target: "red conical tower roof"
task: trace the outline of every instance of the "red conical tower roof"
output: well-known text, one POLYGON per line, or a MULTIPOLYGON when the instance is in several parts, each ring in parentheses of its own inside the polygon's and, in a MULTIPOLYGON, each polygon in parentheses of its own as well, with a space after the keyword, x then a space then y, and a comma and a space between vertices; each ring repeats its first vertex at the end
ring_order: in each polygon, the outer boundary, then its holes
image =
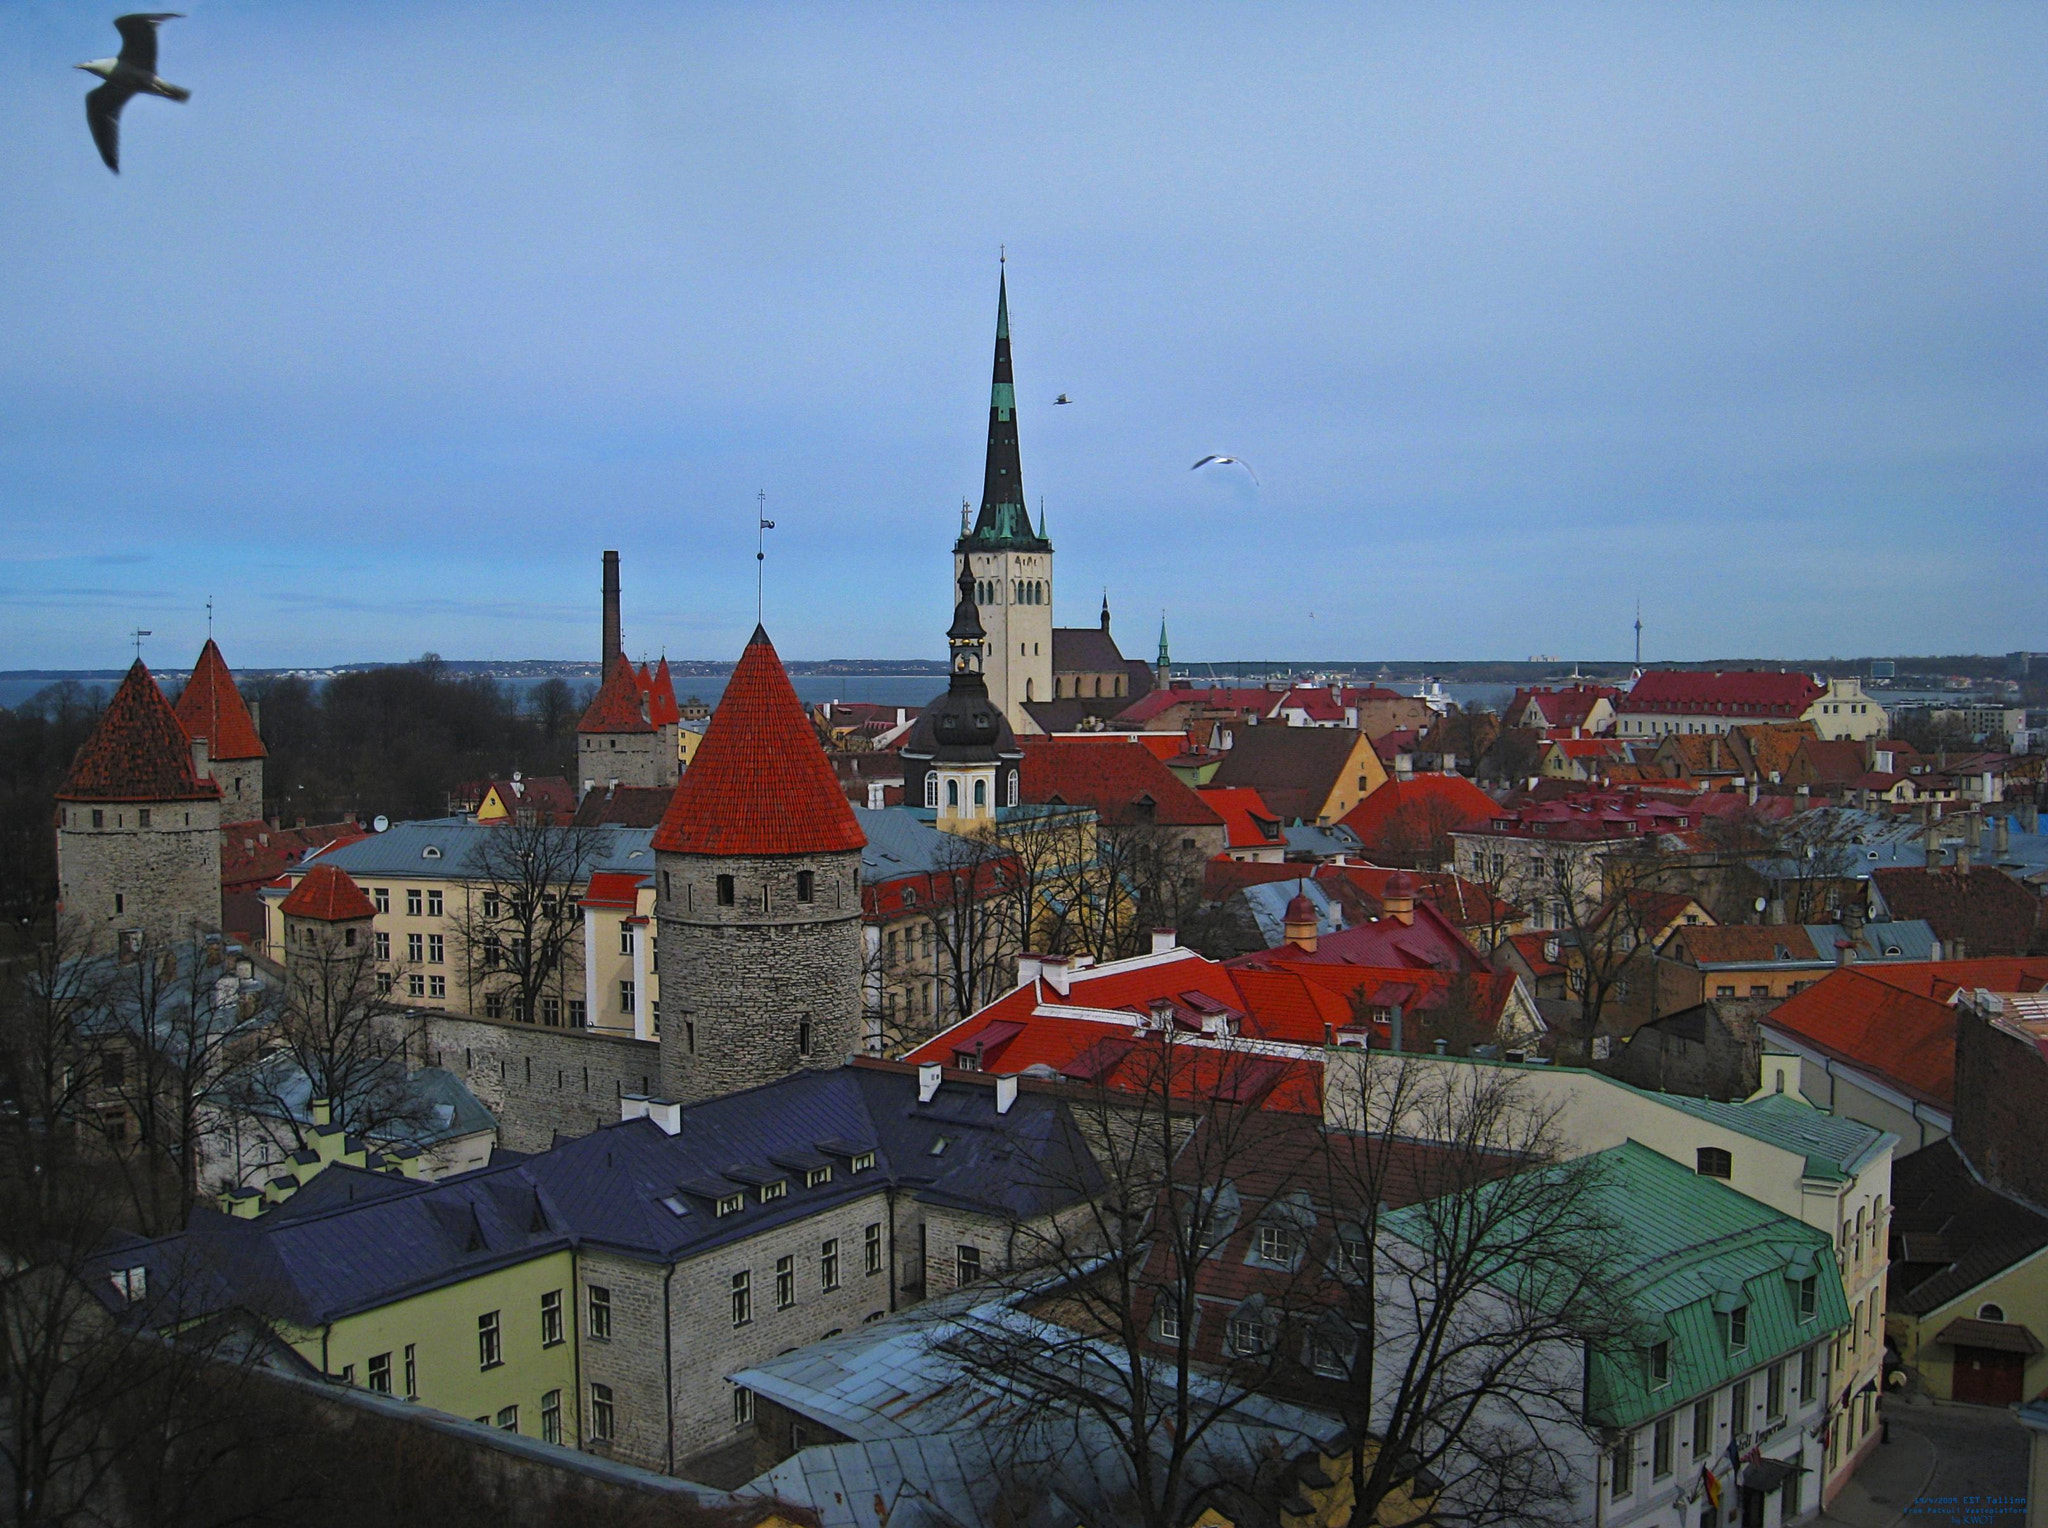
POLYGON ((652 843, 657 850, 708 855, 790 855, 859 850, 866 842, 838 780, 763 628, 757 627, 731 677, 652 843))
POLYGON ((219 799, 219 788, 211 779, 203 779, 194 771, 190 738, 144 663, 138 658, 118 687, 97 727, 81 748, 56 796, 67 801, 148 802, 219 799))
POLYGON ((308 918, 329 922, 345 922, 375 917, 375 906, 357 883, 336 865, 321 863, 315 865, 284 899, 280 909, 283 916, 308 918))
POLYGON ((267 752, 233 678, 214 640, 208 637, 191 676, 172 708, 189 736, 206 738, 211 759, 234 761, 267 757, 267 752))
POLYGON ((680 713, 669 668, 664 655, 654 673, 650 691, 651 720, 657 726, 678 724, 680 720, 680 713))
POLYGON ((614 656, 603 684, 578 723, 577 732, 598 734, 651 732, 654 724, 649 720, 645 698, 630 661, 622 653, 614 656))

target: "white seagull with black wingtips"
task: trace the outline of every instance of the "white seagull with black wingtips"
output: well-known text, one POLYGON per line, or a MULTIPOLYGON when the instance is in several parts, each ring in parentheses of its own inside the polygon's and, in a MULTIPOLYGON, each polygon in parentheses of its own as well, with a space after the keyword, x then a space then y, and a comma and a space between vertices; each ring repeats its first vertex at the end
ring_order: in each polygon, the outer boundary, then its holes
POLYGON ((119 173, 119 120, 122 109, 135 94, 146 93, 181 102, 189 100, 190 91, 163 81, 156 73, 158 47, 157 28, 163 20, 178 19, 182 13, 134 13, 117 17, 114 23, 124 42, 118 57, 88 61, 74 66, 106 81, 85 97, 89 128, 103 160, 111 171, 119 173))

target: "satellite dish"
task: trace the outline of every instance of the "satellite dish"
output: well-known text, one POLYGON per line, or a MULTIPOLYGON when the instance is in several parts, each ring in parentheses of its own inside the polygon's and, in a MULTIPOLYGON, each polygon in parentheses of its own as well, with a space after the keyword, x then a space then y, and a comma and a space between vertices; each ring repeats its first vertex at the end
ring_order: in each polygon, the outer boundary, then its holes
POLYGON ((380 814, 373 819, 372 827, 374 832, 380 834, 388 830, 390 823, 388 817, 380 814))

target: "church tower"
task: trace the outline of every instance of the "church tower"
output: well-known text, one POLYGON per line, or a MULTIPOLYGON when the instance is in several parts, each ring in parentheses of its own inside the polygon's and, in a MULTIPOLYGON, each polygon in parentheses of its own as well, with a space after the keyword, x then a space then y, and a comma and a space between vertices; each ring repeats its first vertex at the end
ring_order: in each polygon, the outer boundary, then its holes
POLYGON ((985 636, 984 678, 991 698, 1017 734, 1040 730, 1023 709, 1026 703, 1053 699, 1052 551, 1043 522, 1033 531, 1023 491, 1008 316, 1006 274, 999 276, 999 295, 983 501, 971 528, 965 524, 955 550, 955 574, 968 576, 985 636))
POLYGON ((987 640, 976 606, 973 574, 962 568, 954 620, 948 632, 951 674, 948 692, 923 709, 898 751, 904 767, 904 801, 935 811, 935 825, 944 831, 972 833, 993 828, 1001 808, 1018 805, 1022 754, 1010 726, 988 693, 982 668, 987 640))
POLYGON ((655 836, 662 1091, 667 1098, 690 1102, 770 1082, 804 1068, 834 1068, 860 1048, 863 1012, 860 865, 865 837, 765 631, 757 625, 655 836))

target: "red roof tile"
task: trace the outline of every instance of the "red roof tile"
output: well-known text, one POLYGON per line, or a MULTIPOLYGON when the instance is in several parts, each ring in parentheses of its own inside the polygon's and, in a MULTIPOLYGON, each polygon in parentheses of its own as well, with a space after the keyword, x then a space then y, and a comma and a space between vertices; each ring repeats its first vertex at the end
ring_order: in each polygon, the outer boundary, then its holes
POLYGON ((210 779, 201 779, 193 769, 191 741, 145 664, 137 659, 115 692, 99 722, 78 753, 56 795, 59 800, 127 802, 218 800, 220 788, 210 779))
POLYGON ((1705 672, 1676 670, 1653 670, 1643 674, 1615 708, 1622 713, 1663 713, 1796 718, 1827 690, 1805 673, 1766 671, 1705 672))
POLYGON ((1829 1055, 1881 1077, 1907 1094, 1945 1109, 1954 1107, 1955 1012, 1944 1002, 1877 978, 1875 972, 1849 966, 1835 971, 1779 1004, 1764 1022, 1829 1055))
POLYGON ((794 855, 859 850, 866 841, 823 749, 764 630, 757 625, 652 842, 657 851, 713 855, 794 855))
POLYGON ((618 653, 601 687, 578 723, 577 732, 599 734, 652 732, 656 727, 649 717, 649 707, 629 659, 618 653))
POLYGON ((1166 767, 1149 749, 1126 739, 1098 739, 1069 735, 1054 737, 1035 735, 1018 739, 1024 754, 1021 772, 1021 795, 1031 803, 1057 802, 1093 808, 1103 822, 1116 827, 1145 822, 1174 826, 1221 826, 1224 819, 1166 767))
POLYGON ((208 637, 193 672, 172 708, 189 736, 207 738, 209 758, 230 761, 267 757, 267 753, 251 716, 214 640, 208 637))
POLYGON ((1211 787, 1198 788, 1199 798, 1224 818, 1228 831, 1227 843, 1230 848, 1284 847, 1281 818, 1269 808, 1256 790, 1249 787, 1211 787))
POLYGON ((637 907, 638 892, 650 879, 645 873, 599 871, 591 874, 583 896, 580 900, 582 906, 633 909, 637 907))
POLYGON ((1400 838, 1403 852, 1412 853, 1439 833, 1490 820, 1499 810, 1497 802, 1463 776, 1452 774, 1422 774, 1403 780, 1392 780, 1372 792, 1340 821, 1370 850, 1385 847, 1389 834, 1400 838))
POLYGON ((330 863, 323 862, 315 864, 282 901, 280 911, 285 917, 314 919, 329 922, 355 921, 374 917, 376 910, 370 899, 345 871, 330 863))
POLYGON ((651 720, 656 727, 680 722, 680 713, 668 664, 664 654, 653 673, 649 690, 651 720))

